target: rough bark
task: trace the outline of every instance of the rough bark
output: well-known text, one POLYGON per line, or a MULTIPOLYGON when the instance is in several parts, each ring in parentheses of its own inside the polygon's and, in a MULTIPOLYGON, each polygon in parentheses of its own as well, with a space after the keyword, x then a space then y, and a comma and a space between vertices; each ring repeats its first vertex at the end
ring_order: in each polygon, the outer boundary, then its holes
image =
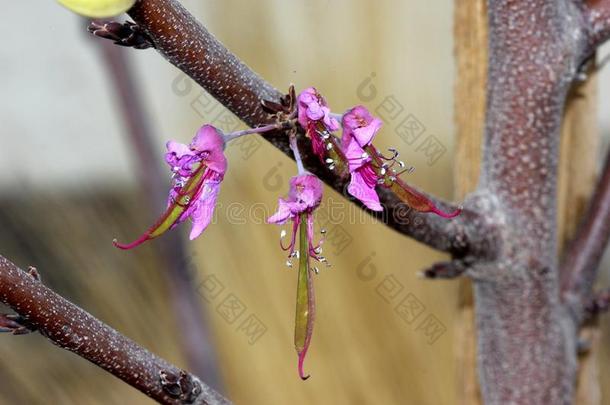
POLYGON ((556 207, 560 123, 568 89, 586 52, 586 38, 580 11, 574 2, 567 0, 553 2, 535 1, 488 1, 489 32, 489 69, 487 85, 487 107, 483 162, 478 194, 489 200, 492 209, 487 215, 496 216, 503 232, 501 251, 492 263, 478 263, 472 270, 477 319, 479 372, 483 397, 488 404, 515 403, 571 403, 576 370, 576 325, 570 320, 560 302, 559 291, 556 207))
MULTIPOLYGON (((479 170, 480 145, 485 101, 484 89, 486 76, 485 68, 487 56, 486 38, 487 24, 485 0, 478 1, 456 1, 455 31, 457 68, 456 93, 457 154, 456 159, 456 191, 458 199, 475 188, 479 170)), ((582 158, 597 149, 598 139, 595 122, 596 82, 593 75, 588 75, 586 82, 574 86, 567 100, 562 131, 559 183, 559 196, 558 235, 560 247, 572 237, 584 211, 595 183, 596 160, 582 158)), ((458 367, 458 397, 461 403, 467 404, 480 403, 478 384, 475 378, 476 367, 472 348, 475 344, 474 330, 470 324, 473 308, 469 281, 461 281, 460 321, 457 326, 459 362, 458 367)), ((593 378, 597 373, 595 356, 590 353, 582 361, 577 397, 581 401, 585 398, 592 399, 599 397, 590 393, 599 390, 599 381, 593 378)))

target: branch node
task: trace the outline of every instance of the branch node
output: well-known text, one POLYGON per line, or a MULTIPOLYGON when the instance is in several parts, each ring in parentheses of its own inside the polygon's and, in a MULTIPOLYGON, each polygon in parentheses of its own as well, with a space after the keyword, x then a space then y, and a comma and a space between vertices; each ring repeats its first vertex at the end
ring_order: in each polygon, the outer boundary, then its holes
POLYGON ((280 96, 279 103, 272 100, 267 100, 263 99, 260 101, 262 109, 268 114, 276 118, 276 122, 281 123, 286 123, 292 120, 297 114, 297 101, 295 88, 293 84, 291 84, 287 94, 280 96))
POLYGON ((111 40, 116 44, 121 46, 130 47, 137 49, 141 49, 154 48, 155 46, 151 38, 135 23, 128 21, 124 23, 114 22, 115 21, 102 22, 92 21, 88 27, 89 32, 98 37, 111 40))
POLYGON ((578 356, 582 356, 586 355, 590 352, 591 348, 591 342, 589 339, 585 339, 579 338, 577 342, 576 348, 578 356))
POLYGON ((29 325, 25 319, 19 315, 9 314, 0 314, 0 333, 10 333, 14 335, 23 335, 28 334, 35 331, 37 329, 31 325, 29 325))
POLYGON ((27 273, 33 278, 37 281, 41 282, 42 280, 40 274, 37 269, 37 268, 33 266, 29 266, 28 269, 27 273))
POLYGON ((610 309, 610 290, 605 290, 594 295, 590 302, 585 305, 585 318, 590 319, 594 318, 606 312, 610 309))
POLYGON ((202 392, 201 384, 189 374, 181 370, 179 375, 174 374, 163 369, 159 374, 162 387, 165 392, 172 397, 180 400, 186 403, 193 403, 199 396, 202 392))

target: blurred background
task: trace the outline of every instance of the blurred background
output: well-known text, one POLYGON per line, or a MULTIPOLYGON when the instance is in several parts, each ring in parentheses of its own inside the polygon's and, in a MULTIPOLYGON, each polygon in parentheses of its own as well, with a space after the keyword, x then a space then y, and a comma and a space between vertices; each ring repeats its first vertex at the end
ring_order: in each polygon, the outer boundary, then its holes
MULTIPOLYGON (((303 383, 297 376, 293 336, 296 272, 287 268, 279 242, 280 228, 263 223, 297 169, 284 155, 257 137, 228 146, 229 168, 222 187, 215 222, 198 240, 186 244, 185 257, 173 264, 187 269, 192 278, 192 295, 204 313, 202 328, 210 341, 201 343, 211 360, 204 368, 210 381, 237 404, 399 404, 456 404, 456 367, 453 342, 458 283, 424 281, 416 273, 444 256, 387 229, 328 189, 317 222, 330 234, 325 253, 333 265, 316 276, 317 320, 305 368, 313 376, 303 383)), ((176 291, 159 238, 129 253, 112 248, 112 239, 130 240, 140 234, 159 214, 143 189, 138 160, 98 41, 85 32, 86 22, 51 1, 11 3, 11 16, 0 25, 3 42, 0 52, 0 252, 23 268, 36 265, 47 285, 150 350, 184 368, 193 369, 192 361, 182 348, 186 327, 175 314, 176 291)), ((411 183, 449 200, 452 196, 454 124, 453 2, 321 0, 302 1, 184 0, 184 4, 232 51, 277 88, 317 86, 337 113, 361 102, 385 120, 378 146, 399 148, 405 161, 417 169, 407 178, 411 183)), ((37 334, 18 337, 0 335, 0 403, 123 404, 153 403, 148 398, 73 354, 54 347, 37 334)), ((153 50, 119 49, 132 69, 160 166, 168 138, 187 143, 202 124, 208 122, 228 131, 243 128, 237 119, 153 50)), ((600 92, 600 111, 610 111, 610 92, 600 92)), ((609 119, 601 113, 601 133, 608 133, 609 119)), ((187 223, 173 231, 185 237, 190 229, 187 223)), ((600 85, 608 89, 608 71, 600 75, 600 85)), ((168 186, 169 173, 157 180, 168 186)))

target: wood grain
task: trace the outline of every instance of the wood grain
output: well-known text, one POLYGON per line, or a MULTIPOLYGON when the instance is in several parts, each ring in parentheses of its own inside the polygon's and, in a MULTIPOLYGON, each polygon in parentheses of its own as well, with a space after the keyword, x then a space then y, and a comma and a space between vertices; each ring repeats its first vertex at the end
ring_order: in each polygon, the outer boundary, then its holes
MULTIPOLYGON (((455 99, 456 147, 454 189, 456 199, 462 199, 476 188, 478 180, 481 161, 481 147, 483 138, 486 96, 485 87, 487 72, 487 17, 486 2, 482 0, 455 0, 454 36, 456 67, 455 99)), ((456 330, 455 351, 457 359, 456 370, 458 403, 466 405, 481 404, 481 395, 479 390, 476 363, 475 317, 471 282, 465 278, 459 281, 460 287, 458 315, 455 326, 456 330)))

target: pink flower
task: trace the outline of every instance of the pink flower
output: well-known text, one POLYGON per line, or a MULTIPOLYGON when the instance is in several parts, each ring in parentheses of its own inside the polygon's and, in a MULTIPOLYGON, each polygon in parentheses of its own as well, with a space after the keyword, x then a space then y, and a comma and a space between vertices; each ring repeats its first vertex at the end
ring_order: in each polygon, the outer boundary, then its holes
POLYGON ((380 120, 372 116, 364 106, 356 106, 344 114, 342 121, 343 130, 342 143, 343 153, 348 163, 351 179, 347 191, 370 209, 376 211, 381 211, 382 209, 376 189, 378 185, 390 189, 404 202, 410 207, 421 212, 431 212, 445 218, 452 218, 460 213, 461 209, 448 213, 441 210, 426 196, 402 181, 399 176, 409 169, 398 172, 393 168, 397 165, 404 168, 404 163, 397 160, 398 152, 394 149, 390 149, 392 156, 386 157, 379 153, 372 143, 375 136, 383 124, 380 120))
POLYGON ((305 128, 316 122, 322 122, 329 131, 335 131, 339 129, 339 124, 336 119, 332 117, 330 110, 324 97, 313 87, 309 87, 301 92, 298 97, 298 120, 302 127, 305 128))
MULTIPOLYGON (((289 247, 282 246, 283 249, 289 251, 289 257, 293 257, 295 250, 296 233, 303 218, 307 221, 308 230, 313 230, 313 212, 319 205, 321 201, 323 189, 321 181, 315 176, 311 174, 301 174, 291 178, 288 198, 278 198, 278 209, 272 216, 267 219, 267 222, 280 225, 284 224, 289 220, 293 221, 292 237, 289 247)), ((312 237, 313 232, 307 232, 308 251, 312 257, 319 258, 313 243, 312 237)))
POLYGON ((166 145, 168 151, 165 156, 165 160, 170 167, 173 174, 173 184, 169 194, 166 211, 161 217, 150 229, 134 242, 127 244, 121 244, 114 240, 114 245, 122 249, 131 249, 146 241, 157 237, 190 218, 193 225, 189 236, 191 240, 197 238, 207 227, 212 219, 216 201, 220 186, 227 168, 227 161, 223 153, 224 145, 223 135, 211 125, 205 125, 200 128, 190 144, 186 145, 175 141, 169 141, 166 145))
POLYGON ((298 104, 298 122, 304 129, 311 140, 313 152, 318 156, 323 163, 326 152, 325 146, 326 144, 325 140, 330 137, 330 133, 339 129, 339 122, 333 117, 325 99, 318 92, 314 87, 309 87, 301 92, 297 98, 298 104))
POLYGON ((380 211, 383 209, 381 205, 375 188, 378 183, 379 177, 373 167, 371 158, 365 150, 371 143, 376 134, 382 126, 381 120, 372 116, 366 108, 362 106, 356 106, 344 114, 342 121, 343 129, 342 144, 343 152, 348 162, 351 179, 348 188, 348 192, 359 200, 370 209, 376 211, 380 211))
MULTIPOLYGON (((283 224, 289 220, 293 221, 291 240, 289 246, 284 246, 281 242, 281 248, 289 252, 287 266, 292 267, 291 259, 295 257, 299 259, 299 274, 298 278, 295 329, 295 347, 298 357, 298 368, 299 376, 303 379, 309 378, 303 373, 303 363, 311 341, 315 316, 315 303, 312 274, 309 259, 312 258, 321 262, 327 262, 321 254, 321 241, 316 246, 313 241, 314 222, 313 212, 320 204, 322 196, 322 184, 318 178, 310 174, 305 173, 292 178, 290 182, 290 189, 287 199, 280 198, 277 211, 268 219, 268 223, 283 224), (299 232, 299 250, 295 249, 298 230, 299 232)), ((317 268, 313 268, 313 272, 318 273, 317 268)), ((285 236, 284 230, 281 238, 285 236)))

